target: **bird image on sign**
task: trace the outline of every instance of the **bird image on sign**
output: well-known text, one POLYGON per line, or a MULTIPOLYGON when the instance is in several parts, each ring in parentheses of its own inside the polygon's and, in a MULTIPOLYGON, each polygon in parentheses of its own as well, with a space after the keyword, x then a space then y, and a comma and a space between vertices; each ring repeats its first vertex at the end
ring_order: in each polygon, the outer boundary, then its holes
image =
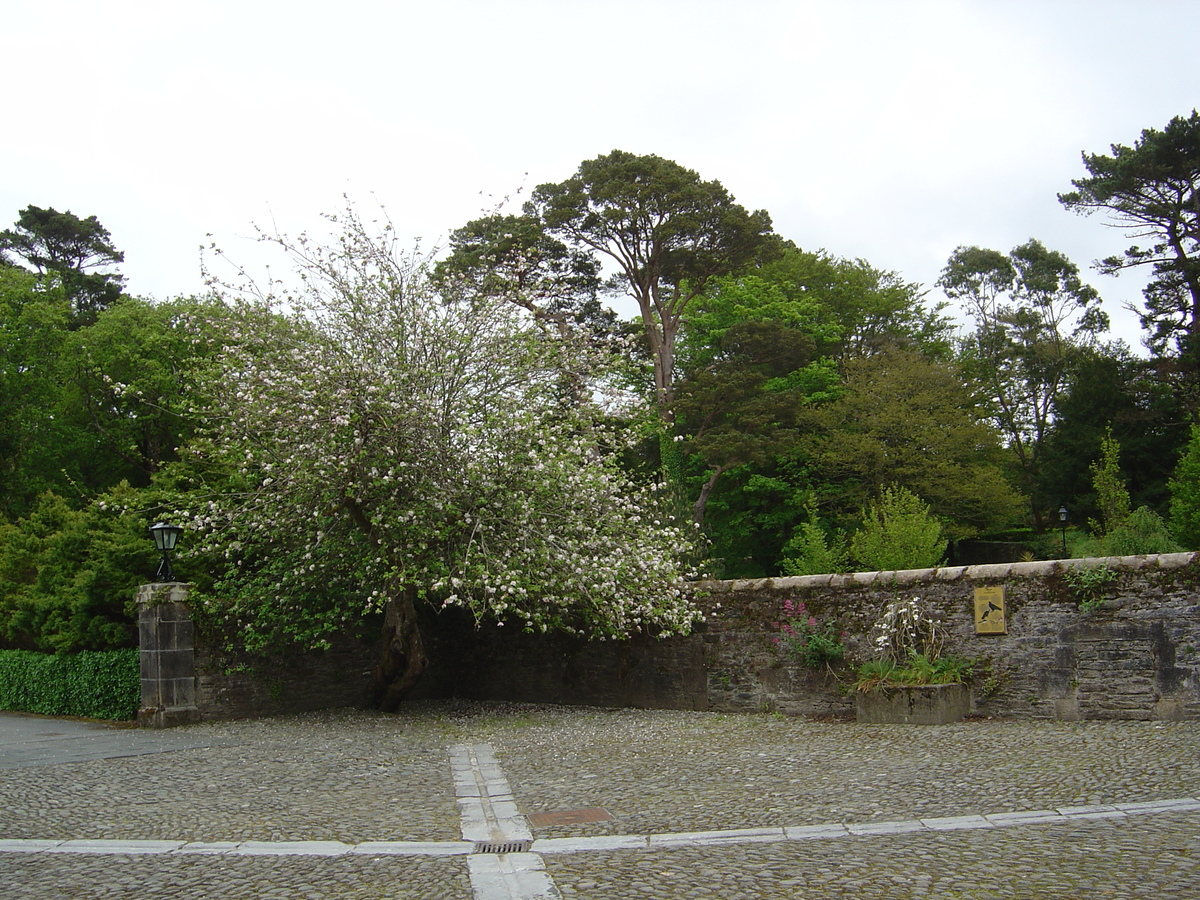
POLYGON ((1006 634, 1006 627, 1004 596, 1004 586, 976 587, 974 597, 976 634, 1006 634))

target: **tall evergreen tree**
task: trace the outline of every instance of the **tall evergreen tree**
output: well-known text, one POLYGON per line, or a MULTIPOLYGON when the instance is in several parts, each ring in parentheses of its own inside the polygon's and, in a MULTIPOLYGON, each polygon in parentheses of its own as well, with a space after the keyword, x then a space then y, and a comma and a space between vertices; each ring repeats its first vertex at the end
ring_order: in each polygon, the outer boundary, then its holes
POLYGON ((100 224, 96 216, 81 219, 68 211, 61 213, 52 208, 42 208, 32 205, 20 211, 15 227, 0 232, 0 256, 10 252, 23 260, 40 275, 52 275, 59 279, 72 308, 72 322, 75 327, 91 324, 101 310, 113 304, 120 296, 124 280, 123 276, 108 270, 124 261, 124 253, 114 248, 109 231, 100 224))

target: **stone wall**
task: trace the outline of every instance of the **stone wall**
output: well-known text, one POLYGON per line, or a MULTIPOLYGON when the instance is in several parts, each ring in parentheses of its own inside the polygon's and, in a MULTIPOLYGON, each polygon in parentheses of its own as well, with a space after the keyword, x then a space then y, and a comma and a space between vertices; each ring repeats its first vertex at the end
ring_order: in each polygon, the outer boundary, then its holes
POLYGON ((871 658, 867 635, 889 601, 917 596, 944 626, 948 641, 946 652, 978 660, 973 711, 982 715, 1068 719, 1200 719, 1200 560, 1186 553, 1149 557, 1003 564, 894 572, 701 583, 696 598, 707 621, 687 638, 590 643, 517 634, 496 626, 444 645, 433 693, 439 696, 737 711, 770 711, 819 716, 852 713, 848 665, 816 672, 788 661, 773 643, 785 600, 800 601, 817 617, 833 616, 844 631, 849 661, 871 658), (976 634, 974 603, 976 587, 1003 586, 1008 623, 1006 634, 976 634), (1082 610, 1066 571, 1109 567, 1115 575, 1095 610, 1082 610))
POLYGON ((947 629, 947 652, 978 660, 974 712, 985 715, 1068 719, 1155 719, 1200 718, 1200 559, 1187 553, 1158 556, 1023 563, 896 572, 709 583, 707 589, 708 622, 702 638, 709 644, 710 709, 772 709, 809 714, 852 709, 831 675, 819 676, 782 664, 769 639, 785 599, 803 600, 812 614, 833 616, 847 633, 848 656, 859 661, 872 656, 867 636, 887 602, 917 596, 947 629), (974 591, 986 586, 1003 586, 1007 610, 1007 634, 976 634, 974 591), (1084 610, 1067 576, 1068 569, 1088 570, 1106 567, 1115 574, 1095 609, 1084 610))
MULTIPOLYGON (((849 661, 869 659, 868 634, 888 602, 917 596, 945 627, 947 652, 978 660, 972 711, 980 715, 1068 719, 1200 719, 1200 553, 1146 557, 1003 564, 895 572, 700 583, 695 594, 707 620, 686 638, 585 642, 561 636, 529 635, 500 626, 475 627, 453 613, 428 618, 424 629, 433 664, 415 696, 730 711, 771 711, 820 716, 852 713, 848 665, 816 672, 787 660, 773 642, 785 600, 803 601, 812 615, 834 618, 845 633, 849 661), (1004 588, 1008 630, 1003 634, 977 634, 974 605, 976 587, 1004 588), (1067 571, 1105 568, 1115 573, 1092 610, 1083 608, 1067 571)), ((194 707, 203 718, 253 716, 361 704, 369 684, 376 653, 369 630, 326 651, 265 659, 228 655, 198 639, 194 665, 194 707)), ((175 663, 145 642, 157 631, 143 627, 143 681, 144 706, 167 708, 163 687, 146 682, 147 666, 157 658, 162 672, 175 678, 175 663)), ((171 611, 159 637, 186 633, 171 611)))
MULTIPOLYGON (((272 655, 257 655, 226 650, 227 638, 194 625, 188 600, 188 584, 158 583, 141 586, 138 595, 141 678, 141 707, 138 713, 138 725, 157 728, 199 721, 289 714, 328 708, 362 706, 378 654, 374 642, 361 635, 345 634, 328 649, 272 655)), ((366 628, 379 625, 368 621, 366 628)))
POLYGON ((372 671, 378 658, 374 643, 347 636, 328 649, 270 655, 255 655, 228 652, 201 642, 196 651, 196 706, 204 720, 243 718, 297 713, 330 708, 364 706, 372 671))

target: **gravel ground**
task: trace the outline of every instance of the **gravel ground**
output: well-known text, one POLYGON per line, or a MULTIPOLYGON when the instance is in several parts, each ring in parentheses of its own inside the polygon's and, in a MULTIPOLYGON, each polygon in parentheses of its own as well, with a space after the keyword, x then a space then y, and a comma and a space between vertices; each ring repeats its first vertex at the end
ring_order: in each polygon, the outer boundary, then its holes
MULTIPOLYGON (((533 828, 535 839, 866 822, 1045 809, 1078 805, 1200 797, 1200 727, 1195 723, 1063 723, 983 720, 942 727, 869 726, 783 717, 450 702, 412 704, 396 715, 349 711, 188 727, 186 736, 200 747, 148 755, 0 770, 0 838, 214 841, 458 841, 462 832, 448 756, 450 745, 490 743, 524 815, 602 807, 610 821, 533 828)), ((1191 811, 973 831, 853 836, 835 839, 635 851, 594 851, 544 856, 563 898, 969 898, 1200 897, 1200 814, 1191 811)), ((465 857, 265 857, 0 853, 0 896, 17 898, 202 897, 471 898, 465 857)))
POLYGON ((1004 897, 1025 900, 1074 900, 1200 897, 1200 852, 1197 848, 1197 816, 1165 816, 1148 819, 1091 822, 1080 826, 1028 826, 1018 829, 861 837, 835 840, 736 845, 717 849, 678 849, 652 853, 631 851, 546 857, 546 864, 564 900, 693 900, 796 900, 801 897, 828 900, 991 900, 1004 897))
POLYGON ((464 859, 429 859, 406 857, 335 859, 305 857, 265 858, 162 856, 151 857, 5 854, 0 860, 0 897, 45 900, 73 898, 137 898, 187 898, 191 900, 274 900, 378 900, 384 898, 403 900, 463 900, 472 896, 464 859))

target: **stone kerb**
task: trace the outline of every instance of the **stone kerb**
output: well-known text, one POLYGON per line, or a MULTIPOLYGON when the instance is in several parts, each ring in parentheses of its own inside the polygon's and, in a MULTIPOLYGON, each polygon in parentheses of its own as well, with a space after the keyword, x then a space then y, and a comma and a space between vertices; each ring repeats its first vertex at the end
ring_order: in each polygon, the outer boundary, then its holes
POLYGON ((160 728, 200 721, 200 713, 196 705, 195 653, 194 632, 188 601, 189 585, 177 582, 142 584, 137 594, 141 699, 137 720, 141 727, 160 728))

